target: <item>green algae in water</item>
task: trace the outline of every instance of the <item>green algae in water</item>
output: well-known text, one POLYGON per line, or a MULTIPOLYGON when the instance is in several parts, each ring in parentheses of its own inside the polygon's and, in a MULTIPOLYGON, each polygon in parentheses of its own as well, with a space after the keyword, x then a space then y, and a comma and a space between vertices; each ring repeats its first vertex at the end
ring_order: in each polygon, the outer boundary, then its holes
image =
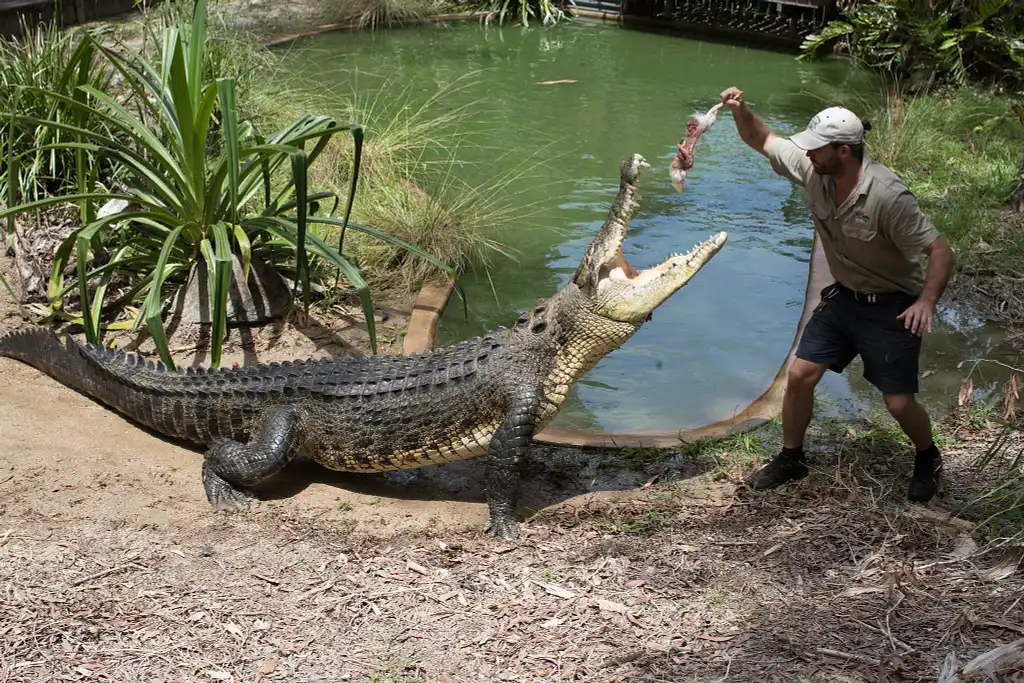
MULTIPOLYGON (((640 203, 622 251, 636 268, 649 267, 721 229, 729 230, 729 243, 690 283, 654 313, 652 321, 579 381, 552 427, 665 434, 734 415, 767 388, 789 351, 802 309, 813 233, 801 190, 773 173, 767 161, 740 141, 727 109, 697 144, 695 165, 680 196, 670 186, 668 168, 689 116, 715 105, 723 89, 735 84, 776 133, 793 134, 819 109, 839 101, 853 108, 879 95, 877 84, 837 60, 801 65, 790 53, 631 30, 597 22, 579 21, 548 28, 499 28, 470 21, 363 32, 334 32, 298 41, 288 47, 288 62, 317 88, 374 102, 378 113, 420 101, 433 116, 464 109, 472 114, 451 125, 460 140, 458 149, 440 149, 427 159, 451 156, 459 162, 448 171, 469 187, 482 188, 519 218, 496 227, 492 236, 516 251, 515 260, 498 258, 488 273, 467 273, 461 281, 468 297, 469 319, 465 321, 461 302, 453 298, 438 327, 438 346, 513 324, 518 314, 566 283, 603 221, 617 190, 620 160, 638 151, 652 164, 640 181, 640 203)), ((940 371, 923 389, 936 388, 939 401, 957 381, 951 374, 959 360, 996 344, 992 331, 977 323, 965 326, 944 325, 926 340, 922 367, 940 371)), ((828 374, 821 388, 836 399, 856 402, 877 401, 877 393, 858 376, 828 374)), ((368 142, 375 133, 374 120, 363 121, 368 142)))

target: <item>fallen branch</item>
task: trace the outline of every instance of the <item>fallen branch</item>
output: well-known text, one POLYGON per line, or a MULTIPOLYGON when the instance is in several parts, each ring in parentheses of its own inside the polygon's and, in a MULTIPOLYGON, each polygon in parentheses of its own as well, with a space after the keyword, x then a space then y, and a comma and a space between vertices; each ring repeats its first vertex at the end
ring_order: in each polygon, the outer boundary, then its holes
POLYGON ((815 651, 819 653, 827 656, 856 661, 873 666, 877 664, 877 661, 867 656, 854 653, 850 653, 824 648, 819 648, 815 651))
POLYGON ((956 654, 952 652, 946 656, 941 669, 938 683, 965 683, 969 681, 980 683, 1024 683, 1024 637, 1016 641, 1003 645, 977 656, 961 668, 958 667, 956 654))
POLYGON ((123 570, 138 564, 133 561, 130 561, 125 563, 96 572, 73 582, 70 585, 74 587, 82 584, 123 570))

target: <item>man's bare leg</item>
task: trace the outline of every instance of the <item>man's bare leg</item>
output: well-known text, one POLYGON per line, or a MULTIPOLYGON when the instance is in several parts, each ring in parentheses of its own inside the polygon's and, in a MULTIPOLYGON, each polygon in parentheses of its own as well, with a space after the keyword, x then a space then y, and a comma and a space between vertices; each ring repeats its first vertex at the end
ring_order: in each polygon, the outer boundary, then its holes
POLYGON ((791 365, 787 377, 787 385, 783 401, 782 419, 783 423, 783 450, 772 461, 755 476, 751 483, 752 487, 756 489, 773 488, 789 481, 806 477, 808 470, 802 448, 806 432, 812 419, 815 389, 828 367, 826 364, 810 362, 796 357, 791 365))
POLYGON ((801 448, 813 414, 814 395, 816 387, 827 369, 827 365, 795 358, 789 370, 783 404, 783 446, 788 449, 796 449, 801 448))
POLYGON ((908 499, 914 502, 925 502, 932 498, 937 491, 942 470, 942 457, 933 441, 930 417, 924 408, 911 393, 904 394, 882 394, 887 409, 916 447, 915 468, 907 493, 908 499))
POLYGON ((886 408, 920 452, 926 450, 933 442, 931 423, 930 417, 922 405, 917 402, 914 394, 884 394, 883 396, 886 408))

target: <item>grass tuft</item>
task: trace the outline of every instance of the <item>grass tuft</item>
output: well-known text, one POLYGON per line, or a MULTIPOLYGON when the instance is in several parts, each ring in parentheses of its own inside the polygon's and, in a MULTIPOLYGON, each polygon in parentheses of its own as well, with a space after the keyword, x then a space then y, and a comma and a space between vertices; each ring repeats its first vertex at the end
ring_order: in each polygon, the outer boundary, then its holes
POLYGON ((970 263, 980 255, 997 253, 1004 263, 1019 262, 1024 253, 1024 234, 1018 234, 1008 241, 1001 230, 1003 209, 1016 183, 1020 151, 1024 145, 1024 130, 1007 97, 972 88, 962 88, 955 91, 944 90, 906 97, 897 92, 892 92, 885 106, 871 120, 874 129, 869 133, 869 153, 878 161, 893 169, 916 195, 922 207, 958 251, 962 263, 970 263))
POLYGON ((387 27, 408 22, 421 20, 433 13, 433 5, 427 0, 345 0, 339 3, 331 3, 332 12, 338 22, 355 22, 358 27, 374 29, 381 26, 387 27))
MULTIPOLYGON (((254 108, 262 119, 275 121, 309 98, 316 97, 322 109, 345 121, 368 121, 353 219, 416 245, 461 272, 488 269, 496 255, 514 259, 514 252, 491 236, 504 225, 527 216, 530 208, 494 192, 493 182, 474 185, 465 179, 476 177, 471 164, 459 160, 459 149, 474 142, 470 134, 462 132, 462 124, 473 112, 474 102, 455 109, 439 105, 472 78, 471 73, 418 101, 412 85, 401 87, 389 81, 370 94, 341 93, 325 96, 297 86, 285 98, 263 94, 254 108)), ((410 292, 442 273, 434 265, 388 243, 351 231, 345 235, 345 251, 359 263, 372 287, 395 292, 410 292)), ((310 177, 310 185, 342 195, 348 188, 352 149, 348 140, 336 139, 328 146, 310 177)), ((338 232, 333 230, 321 234, 329 243, 337 244, 338 232)))

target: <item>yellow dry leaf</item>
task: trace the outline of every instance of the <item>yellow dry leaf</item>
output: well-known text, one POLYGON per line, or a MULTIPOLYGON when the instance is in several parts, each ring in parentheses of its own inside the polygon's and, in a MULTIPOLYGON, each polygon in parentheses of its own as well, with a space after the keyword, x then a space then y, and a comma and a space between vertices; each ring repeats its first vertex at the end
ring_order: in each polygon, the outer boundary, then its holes
POLYGON ((1015 405, 1016 401, 1019 397, 1019 386, 1016 375, 1013 375, 1010 381, 1005 384, 1004 387, 1001 418, 1008 422, 1013 420, 1015 416, 1015 405))
POLYGON ((973 380, 969 376, 962 384, 959 391, 958 400, 958 405, 963 406, 968 402, 973 391, 973 380))

